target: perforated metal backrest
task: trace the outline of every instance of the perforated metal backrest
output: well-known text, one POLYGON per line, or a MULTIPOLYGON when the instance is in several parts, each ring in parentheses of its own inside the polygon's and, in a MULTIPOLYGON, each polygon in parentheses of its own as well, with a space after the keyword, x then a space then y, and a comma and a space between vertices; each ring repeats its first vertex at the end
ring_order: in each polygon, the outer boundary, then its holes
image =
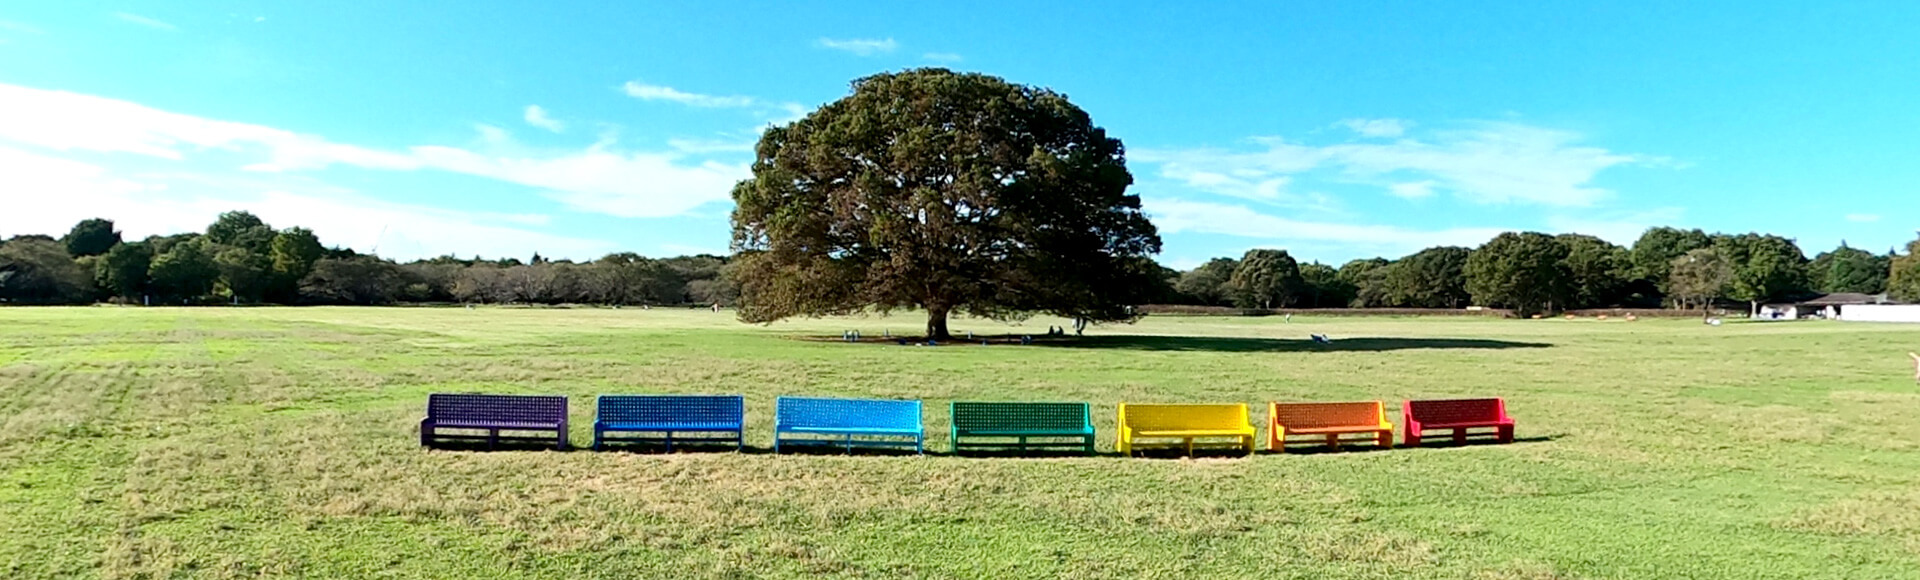
POLYGON ((842 428, 921 428, 921 400, 899 400, 781 397, 776 401, 776 425, 791 427, 842 428))
POLYGON ((1059 402, 969 402, 961 401, 952 403, 953 422, 956 428, 963 430, 1078 430, 1086 428, 1090 424, 1089 417, 1090 407, 1088 403, 1059 402))
POLYGON ((1409 401, 1405 403, 1408 412, 1414 420, 1423 423, 1443 424, 1458 423, 1489 422, 1499 421, 1505 418, 1503 399, 1495 398, 1481 399, 1421 400, 1409 401))
POLYGON ((738 395, 600 395, 597 400, 597 419, 604 422, 689 423, 723 423, 736 424, 742 422, 744 415, 744 398, 738 395))
POLYGON ((560 422, 565 421, 567 416, 567 400, 566 396, 480 394, 454 393, 435 393, 429 395, 427 416, 435 420, 456 421, 560 422))
POLYGON ((1352 402, 1273 403, 1268 410, 1276 423, 1289 428, 1310 428, 1379 425, 1383 420, 1384 403, 1379 401, 1352 402))
POLYGON ((1248 407, 1244 404, 1134 404, 1122 403, 1125 426, 1139 430, 1198 430, 1243 429, 1250 427, 1248 407))

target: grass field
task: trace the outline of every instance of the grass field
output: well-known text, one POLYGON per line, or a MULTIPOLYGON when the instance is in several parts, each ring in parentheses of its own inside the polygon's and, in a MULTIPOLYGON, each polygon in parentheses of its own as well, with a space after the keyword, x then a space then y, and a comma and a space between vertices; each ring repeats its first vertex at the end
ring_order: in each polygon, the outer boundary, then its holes
MULTIPOLYGON (((1150 318, 1134 326, 1093 328, 1100 337, 1070 346, 909 347, 797 340, 853 328, 914 332, 914 317, 800 321, 759 328, 702 310, 0 308, 0 577, 711 578, 745 577, 1176 578, 1920 578, 1920 397, 1905 352, 1920 349, 1920 327, 1812 322, 1705 326, 1695 321, 1514 321, 1483 319, 1150 318), (946 401, 957 398, 1094 401, 1103 452, 1112 448, 1113 403, 1373 399, 1505 395, 1522 441, 1509 445, 1200 459, 769 456, 771 402, 779 393, 926 398, 930 449, 946 450, 946 401), (573 395, 574 441, 588 442, 592 394, 612 392, 742 392, 748 398, 750 453, 435 452, 418 449, 415 429, 427 392, 479 390, 573 395), (1334 345, 1311 345, 1308 332, 1332 335, 1334 345)), ((955 321, 955 331, 1032 332, 1060 322, 1040 319, 1016 330, 994 322, 955 321)))

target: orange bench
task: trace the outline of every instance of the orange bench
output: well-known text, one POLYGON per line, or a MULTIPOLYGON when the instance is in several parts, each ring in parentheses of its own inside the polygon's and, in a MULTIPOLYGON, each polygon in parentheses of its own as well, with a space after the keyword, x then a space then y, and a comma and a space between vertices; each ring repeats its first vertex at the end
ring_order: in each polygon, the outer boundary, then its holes
POLYGON ((1283 451, 1289 437, 1310 437, 1337 449, 1341 443, 1341 435, 1366 435, 1380 447, 1391 447, 1393 442, 1392 425, 1385 418, 1383 401, 1365 401, 1361 402, 1312 403, 1269 403, 1269 451, 1283 451))

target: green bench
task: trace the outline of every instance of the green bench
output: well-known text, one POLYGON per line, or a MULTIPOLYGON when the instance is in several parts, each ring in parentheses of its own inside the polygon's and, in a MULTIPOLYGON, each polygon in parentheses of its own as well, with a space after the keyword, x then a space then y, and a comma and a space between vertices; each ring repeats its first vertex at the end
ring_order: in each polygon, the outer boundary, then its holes
POLYGON ((1090 419, 1089 403, 1031 402, 979 402, 957 401, 951 404, 953 452, 1018 450, 1021 454, 1033 450, 1058 451, 1072 451, 1090 454, 1094 452, 1095 431, 1090 419))

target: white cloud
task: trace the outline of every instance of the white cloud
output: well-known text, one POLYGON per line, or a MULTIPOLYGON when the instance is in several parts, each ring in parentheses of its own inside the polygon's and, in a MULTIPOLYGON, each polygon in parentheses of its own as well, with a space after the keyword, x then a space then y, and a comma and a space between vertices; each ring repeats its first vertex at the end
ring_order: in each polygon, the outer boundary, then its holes
POLYGON ((1397 119, 1347 119, 1338 124, 1366 137, 1392 138, 1401 136, 1415 124, 1413 122, 1397 119))
MULTIPOLYGON (((689 161, 684 152, 619 152, 606 139, 585 150, 484 154, 448 146, 416 146, 403 151, 385 151, 329 142, 325 139, 262 126, 206 119, 148 108, 134 103, 98 97, 0 84, 0 140, 57 150, 131 154, 174 161, 214 149, 253 161, 240 167, 248 172, 279 173, 319 169, 338 164, 374 169, 404 171, 430 169, 484 177, 541 189, 546 195, 579 209, 630 217, 665 217, 684 213, 703 204, 728 200, 732 184, 750 174, 746 164, 689 161)), ((483 125, 477 127, 492 146, 508 141, 505 131, 483 125)))
POLYGON ((148 17, 125 12, 117 12, 113 14, 119 19, 123 21, 140 25, 155 29, 170 31, 176 31, 177 27, 169 23, 148 17))
POLYGON ((1288 242, 1307 242, 1330 243, 1344 247, 1364 249, 1382 255, 1400 255, 1423 248, 1440 245, 1477 246, 1506 230, 1494 228, 1457 228, 1438 230, 1414 230, 1394 226, 1349 224, 1303 221, 1261 213, 1246 206, 1174 199, 1150 200, 1145 202, 1145 210, 1163 233, 1203 233, 1288 242))
POLYGON ((11 186, 38 194, 8 201, 9 211, 0 214, 0 232, 38 232, 58 235, 66 225, 91 217, 112 218, 128 238, 201 230, 221 212, 238 209, 250 211, 281 227, 297 225, 314 230, 325 243, 407 260, 457 252, 461 255, 518 256, 535 251, 558 258, 591 259, 613 250, 608 242, 541 233, 524 227, 548 225, 549 216, 464 211, 389 202, 366 197, 354 191, 301 180, 263 180, 178 173, 140 173, 118 176, 97 165, 0 146, 0 170, 11 186))
POLYGON ((962 55, 956 53, 946 52, 930 52, 922 55, 922 58, 926 60, 947 63, 957 63, 964 60, 962 55))
POLYGON ((551 118, 543 108, 537 105, 528 105, 525 109, 523 115, 525 122, 534 127, 545 129, 552 132, 559 133, 565 131, 565 124, 558 120, 551 118))
POLYGON ((750 107, 756 104, 756 99, 744 96, 716 96, 685 92, 666 86, 646 84, 638 81, 628 81, 622 88, 630 96, 644 100, 664 100, 699 107, 717 108, 722 107, 750 107))
POLYGON ((860 56, 871 56, 879 54, 892 52, 897 48, 897 44, 893 38, 879 39, 842 39, 822 38, 818 40, 819 46, 835 50, 845 51, 860 56))
POLYGON ((1434 194, 1433 188, 1438 183, 1430 179, 1424 181, 1401 183, 1395 183, 1388 186, 1389 193, 1397 197, 1409 199, 1418 199, 1430 197, 1434 194))
POLYGON ((1845 218, 1848 222, 1865 223, 1871 223, 1880 221, 1882 216, 1875 214, 1866 214, 1857 213, 1853 214, 1848 214, 1845 218))
POLYGON ((1161 175, 1213 193, 1246 197, 1244 185, 1316 170, 1334 171, 1340 180, 1389 186, 1412 179, 1429 181, 1473 203, 1527 203, 1557 206, 1589 206, 1613 194, 1590 183, 1601 170, 1624 164, 1660 162, 1657 158, 1616 153, 1602 148, 1579 145, 1580 134, 1511 123, 1478 123, 1466 130, 1439 132, 1430 140, 1404 139, 1390 143, 1348 143, 1321 147, 1292 143, 1277 137, 1256 138, 1251 141, 1264 147, 1264 151, 1238 152, 1207 148, 1180 150, 1136 150, 1130 157, 1135 160, 1160 165, 1161 175))
POLYGON ((3 30, 27 34, 40 35, 45 33, 36 27, 29 25, 23 23, 5 20, 0 20, 0 30, 3 30))

